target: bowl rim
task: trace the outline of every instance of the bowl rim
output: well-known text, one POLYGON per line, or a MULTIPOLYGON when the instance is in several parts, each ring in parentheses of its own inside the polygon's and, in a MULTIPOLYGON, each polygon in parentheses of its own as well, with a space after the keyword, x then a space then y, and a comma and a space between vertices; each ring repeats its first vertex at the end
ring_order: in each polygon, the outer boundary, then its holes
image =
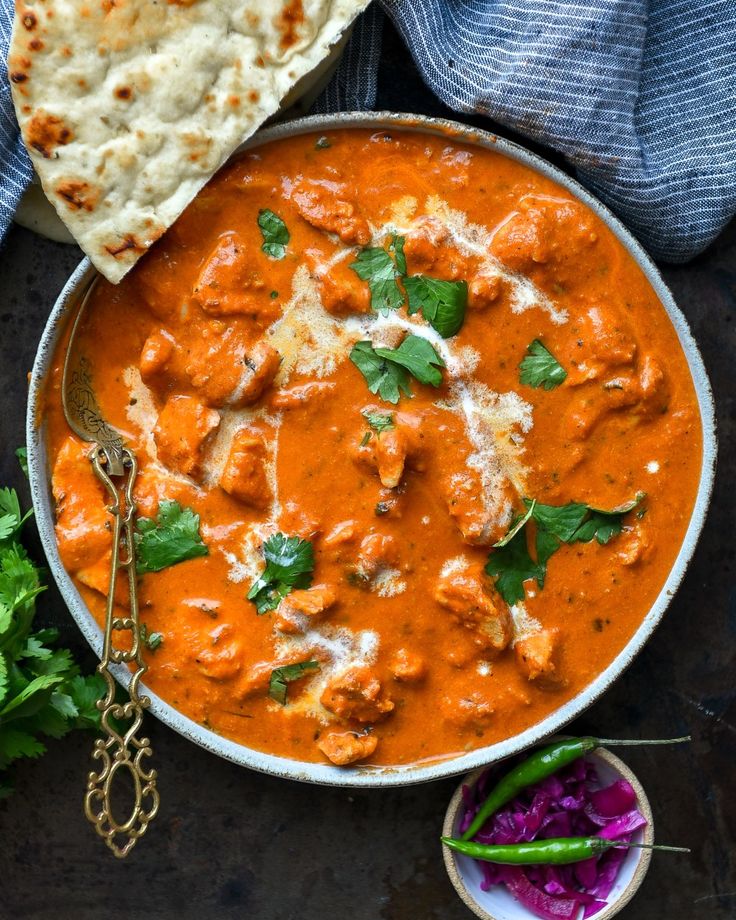
MULTIPOLYGON (((451 142, 494 150, 557 182, 601 218, 617 237, 648 279, 672 322, 685 355, 697 397, 702 430, 703 454, 696 499, 682 544, 658 596, 629 641, 601 673, 581 691, 543 719, 510 738, 465 753, 404 765, 343 767, 288 759, 246 747, 189 719, 146 687, 151 712, 167 725, 214 754, 252 769, 279 777, 333 786, 358 787, 389 787, 416 784, 468 772, 482 764, 497 762, 537 743, 556 732, 596 701, 632 662, 662 618, 683 577, 704 524, 714 480, 717 447, 714 403, 711 387, 700 352, 686 320, 649 256, 621 222, 582 186, 553 165, 519 145, 491 133, 450 120, 417 115, 386 112, 359 112, 305 117, 266 128, 242 144, 232 156, 273 141, 309 133, 346 129, 409 131, 445 137, 451 142)), ((96 272, 86 257, 72 274, 55 302, 40 341, 30 380, 26 429, 30 488, 39 533, 51 573, 71 613, 96 655, 100 655, 103 634, 60 561, 54 533, 54 521, 43 419, 44 392, 55 349, 78 298, 96 272)), ((127 687, 131 674, 122 666, 114 670, 117 680, 127 687)))
MULTIPOLYGON (((643 785, 630 767, 617 755, 602 745, 583 756, 589 759, 600 759, 630 783, 636 795, 637 807, 648 823, 641 830, 642 842, 650 845, 654 843, 654 828, 652 810, 643 785)), ((635 895, 642 883, 650 866, 652 850, 643 848, 638 850, 638 857, 632 877, 616 899, 610 902, 595 915, 596 920, 609 920, 623 909, 635 895)), ((456 853, 443 845, 443 861, 451 882, 466 906, 482 920, 497 920, 475 898, 466 884, 462 873, 458 866, 456 853)), ((442 836, 452 836, 456 818, 463 799, 463 786, 475 784, 491 763, 475 770, 464 778, 456 789, 448 805, 442 829, 442 836)))

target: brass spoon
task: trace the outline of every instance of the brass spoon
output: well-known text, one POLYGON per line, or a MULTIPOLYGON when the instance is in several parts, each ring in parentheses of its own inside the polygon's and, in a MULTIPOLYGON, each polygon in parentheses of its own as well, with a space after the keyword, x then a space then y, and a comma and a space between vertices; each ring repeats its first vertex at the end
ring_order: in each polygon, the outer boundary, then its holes
POLYGON ((102 737, 96 740, 92 756, 101 762, 100 772, 90 771, 84 805, 87 817, 116 856, 122 858, 128 854, 158 811, 159 795, 156 785, 157 771, 145 769, 142 759, 152 754, 149 738, 135 736, 142 723, 143 710, 150 705, 150 698, 139 695, 138 686, 147 667, 142 658, 138 611, 134 528, 136 508, 133 491, 137 468, 136 459, 119 434, 102 416, 93 388, 90 361, 74 347, 83 314, 96 283, 96 277, 86 290, 75 317, 64 361, 62 384, 62 401, 67 424, 81 438, 95 445, 89 456, 95 473, 112 499, 108 509, 112 517, 112 554, 102 657, 98 669, 107 684, 105 696, 96 703, 101 715, 102 737), (114 780, 120 771, 127 771, 134 786, 134 802, 128 819, 120 822, 113 815, 111 798, 114 780), (128 688, 130 700, 124 704, 115 702, 116 683, 110 671, 110 664, 133 663, 135 669, 128 688), (124 618, 115 615, 115 588, 119 569, 126 570, 129 590, 130 614, 124 618), (119 633, 130 633, 130 649, 121 649, 115 644, 119 633), (110 721, 111 717, 125 722, 127 727, 117 731, 110 721))

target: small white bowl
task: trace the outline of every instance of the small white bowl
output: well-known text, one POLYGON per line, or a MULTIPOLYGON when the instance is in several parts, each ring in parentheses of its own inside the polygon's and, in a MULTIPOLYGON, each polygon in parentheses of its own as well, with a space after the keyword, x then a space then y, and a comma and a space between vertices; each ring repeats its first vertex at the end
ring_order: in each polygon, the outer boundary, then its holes
MULTIPOLYGON (((536 920, 535 916, 522 905, 502 886, 494 886, 488 891, 481 890, 482 872, 477 862, 443 846, 444 861, 449 876, 457 892, 468 908, 482 920, 536 920)), ((602 788, 622 777, 630 783, 636 795, 637 807, 648 823, 633 835, 633 842, 652 845, 654 836, 651 808, 643 788, 632 770, 616 756, 606 749, 600 747, 585 757, 595 763, 602 788)), ((608 897, 608 904, 596 914, 593 920, 609 920, 621 911, 634 895, 643 881, 650 863, 652 851, 648 849, 630 848, 622 864, 614 886, 608 897)), ((480 768, 464 778, 449 803, 443 827, 443 836, 457 836, 463 801, 462 786, 473 786, 486 768, 480 768)))

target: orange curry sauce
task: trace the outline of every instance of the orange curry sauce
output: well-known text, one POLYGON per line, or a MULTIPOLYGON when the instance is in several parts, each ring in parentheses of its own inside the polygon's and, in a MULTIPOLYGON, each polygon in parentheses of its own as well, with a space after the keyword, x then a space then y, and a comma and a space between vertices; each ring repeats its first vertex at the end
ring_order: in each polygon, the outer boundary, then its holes
MULTIPOLYGON (((646 278, 606 226, 560 186, 502 155, 415 133, 339 130, 324 143, 309 134, 256 148, 222 170, 122 284, 98 283, 83 332, 83 350, 97 359, 95 383, 104 413, 138 454, 138 514, 155 518, 161 499, 175 500, 196 512, 209 554, 140 577, 141 620, 164 641, 147 655, 149 687, 189 717, 247 746, 299 760, 395 764, 453 755, 506 738, 538 722, 590 683, 625 645, 654 601, 678 552, 692 509, 701 463, 700 420, 691 377, 674 329, 646 278), (611 541, 564 544, 549 561, 544 589, 529 579, 524 602, 510 610, 482 568, 528 497, 555 506, 575 501, 610 510, 644 491, 646 500, 611 541), (392 233, 404 237, 407 272, 469 283, 467 313, 459 335, 444 340, 405 307, 385 318, 371 312, 369 285, 349 267, 363 247, 389 247, 392 233), (373 395, 348 354, 357 340, 396 348, 408 331, 430 338, 447 363, 440 389, 415 382, 395 406, 373 395), (264 565, 261 544, 275 530, 310 540, 316 556, 312 590, 289 594, 276 611, 259 616, 246 594, 264 565), (519 366, 535 338, 544 343, 568 373, 564 383, 550 390, 521 384, 519 366), (264 208, 279 214, 291 234, 283 259, 264 254, 258 216, 264 208), (320 665, 289 685, 285 706, 268 696, 272 669, 308 659, 320 665), (392 415, 392 430, 371 432, 363 411, 392 415)), ((104 499, 81 443, 69 433, 60 404, 60 354, 51 377, 47 409, 58 538, 63 561, 101 622, 110 550, 104 499)))

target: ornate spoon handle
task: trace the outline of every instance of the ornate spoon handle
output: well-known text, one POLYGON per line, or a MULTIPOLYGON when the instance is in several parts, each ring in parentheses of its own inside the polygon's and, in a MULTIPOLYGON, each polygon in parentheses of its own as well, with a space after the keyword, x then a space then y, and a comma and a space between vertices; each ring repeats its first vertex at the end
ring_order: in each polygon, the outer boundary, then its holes
POLYGON ((142 760, 152 754, 149 738, 137 736, 143 720, 143 710, 149 706, 150 698, 139 695, 138 686, 147 668, 142 658, 139 628, 134 533, 135 505, 133 491, 137 468, 135 457, 127 448, 122 448, 122 480, 118 487, 109 474, 112 465, 104 448, 98 444, 90 456, 96 474, 110 495, 112 502, 108 509, 113 519, 112 555, 103 651, 98 671, 106 681, 106 695, 96 703, 101 715, 102 737, 96 740, 92 755, 100 764, 99 772, 91 771, 88 776, 85 800, 85 813, 99 834, 118 858, 126 857, 158 811, 159 797, 154 769, 146 770, 142 760), (134 788, 134 803, 127 819, 120 821, 112 814, 112 795, 115 778, 126 770, 134 788), (108 667, 118 663, 132 663, 135 669, 129 687, 130 702, 115 703, 115 681, 108 667), (126 571, 129 592, 130 616, 115 616, 115 590, 120 569, 126 571), (129 648, 119 648, 119 633, 128 633, 129 648), (124 721, 123 727, 113 725, 111 719, 124 721))

